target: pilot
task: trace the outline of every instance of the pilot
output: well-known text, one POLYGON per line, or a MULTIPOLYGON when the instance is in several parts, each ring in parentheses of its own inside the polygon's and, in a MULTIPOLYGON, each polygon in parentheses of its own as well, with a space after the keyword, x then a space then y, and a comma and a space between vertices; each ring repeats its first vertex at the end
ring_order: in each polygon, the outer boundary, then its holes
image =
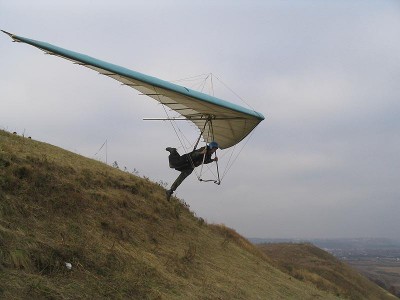
POLYGON ((208 164, 214 161, 218 161, 218 157, 212 158, 211 156, 216 152, 219 147, 217 142, 213 141, 205 147, 200 148, 193 151, 189 153, 182 155, 179 154, 176 148, 172 148, 170 147, 166 148, 166 151, 170 152, 169 159, 169 167, 181 172, 180 174, 172 185, 170 189, 166 191, 167 200, 169 201, 172 194, 184 180, 187 177, 193 172, 194 168, 199 166, 203 164, 208 164))

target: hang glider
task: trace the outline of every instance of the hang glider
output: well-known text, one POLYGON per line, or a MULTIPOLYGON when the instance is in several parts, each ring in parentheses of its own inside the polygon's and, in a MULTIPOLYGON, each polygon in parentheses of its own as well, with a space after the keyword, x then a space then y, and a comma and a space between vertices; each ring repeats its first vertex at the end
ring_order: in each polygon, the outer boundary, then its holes
POLYGON ((47 43, 15 35, 2 30, 3 32, 7 34, 16 42, 26 43, 42 50, 46 53, 67 59, 79 65, 95 70, 101 74, 112 78, 122 83, 137 90, 143 94, 148 96, 175 111, 188 120, 192 122, 199 128, 205 141, 209 143, 213 140, 217 141, 221 149, 225 149, 235 145, 245 138, 264 118, 261 113, 203 93, 178 85, 119 66, 79 53, 72 51, 47 43))

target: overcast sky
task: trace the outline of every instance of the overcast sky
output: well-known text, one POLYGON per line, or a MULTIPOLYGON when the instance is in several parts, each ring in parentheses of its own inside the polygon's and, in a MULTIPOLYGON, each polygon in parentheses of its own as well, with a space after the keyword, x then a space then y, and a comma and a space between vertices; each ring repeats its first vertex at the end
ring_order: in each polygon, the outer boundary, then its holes
MULTIPOLYGON (((400 1, 388 1, 155 1, 40 1, 0 0, 0 28, 18 35, 50 43, 169 81, 211 72, 256 110, 264 114, 266 119, 259 125, 220 186, 210 183, 199 183, 194 174, 181 185, 176 194, 185 200, 196 214, 211 223, 223 223, 248 237, 298 238, 377 237, 400 238, 400 155, 400 1)), ((155 101, 107 77, 59 58, 46 55, 31 46, 14 43, 3 33, 0 37, 0 128, 17 132, 92 158, 105 161, 104 149, 94 156, 107 138, 108 144, 108 162, 117 161, 120 166, 156 181, 172 183, 179 173, 168 167, 166 146, 180 146, 177 137, 168 123, 141 120, 146 117, 163 117, 163 111, 155 101)), ((215 80, 215 95, 245 107, 240 99, 222 87, 220 94, 215 80)), ((226 154, 221 160, 221 167, 227 159, 226 154)))

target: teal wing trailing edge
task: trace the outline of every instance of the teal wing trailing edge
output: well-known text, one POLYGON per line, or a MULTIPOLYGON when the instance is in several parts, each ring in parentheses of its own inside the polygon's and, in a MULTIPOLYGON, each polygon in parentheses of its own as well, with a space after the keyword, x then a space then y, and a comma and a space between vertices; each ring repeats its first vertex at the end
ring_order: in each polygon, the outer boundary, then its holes
POLYGON ((28 44, 38 48, 49 54, 61 57, 110 77, 128 86, 133 88, 167 106, 195 124, 202 131, 204 127, 203 137, 208 143, 214 138, 219 144, 221 149, 225 149, 235 145, 246 137, 264 118, 261 113, 203 93, 178 85, 119 66, 79 53, 58 47, 51 44, 30 39, 19 36, 3 31, 11 37, 14 41, 28 44), (210 118, 213 122, 207 122, 210 118))

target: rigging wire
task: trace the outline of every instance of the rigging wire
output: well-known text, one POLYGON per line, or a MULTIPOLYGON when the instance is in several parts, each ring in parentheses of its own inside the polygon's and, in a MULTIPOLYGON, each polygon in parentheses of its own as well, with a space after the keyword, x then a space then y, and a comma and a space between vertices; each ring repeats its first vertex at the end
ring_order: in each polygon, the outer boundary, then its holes
POLYGON ((244 148, 247 144, 253 135, 254 131, 250 133, 248 137, 247 137, 245 142, 241 148, 239 152, 234 159, 232 163, 228 168, 228 165, 224 172, 222 176, 223 179, 227 173, 231 168, 236 161, 243 150, 244 148))
POLYGON ((224 83, 221 79, 214 75, 215 79, 216 77, 218 81, 226 88, 237 97, 245 104, 255 112, 256 112, 254 108, 249 104, 239 95, 231 89, 228 85, 224 83))
POLYGON ((211 72, 211 86, 212 94, 214 97, 214 88, 213 79, 213 75, 211 72))
POLYGON ((193 80, 191 81, 198 80, 197 78, 201 78, 202 77, 207 76, 211 73, 205 73, 197 75, 196 75, 180 79, 172 81, 170 82, 177 82, 186 81, 193 80))

